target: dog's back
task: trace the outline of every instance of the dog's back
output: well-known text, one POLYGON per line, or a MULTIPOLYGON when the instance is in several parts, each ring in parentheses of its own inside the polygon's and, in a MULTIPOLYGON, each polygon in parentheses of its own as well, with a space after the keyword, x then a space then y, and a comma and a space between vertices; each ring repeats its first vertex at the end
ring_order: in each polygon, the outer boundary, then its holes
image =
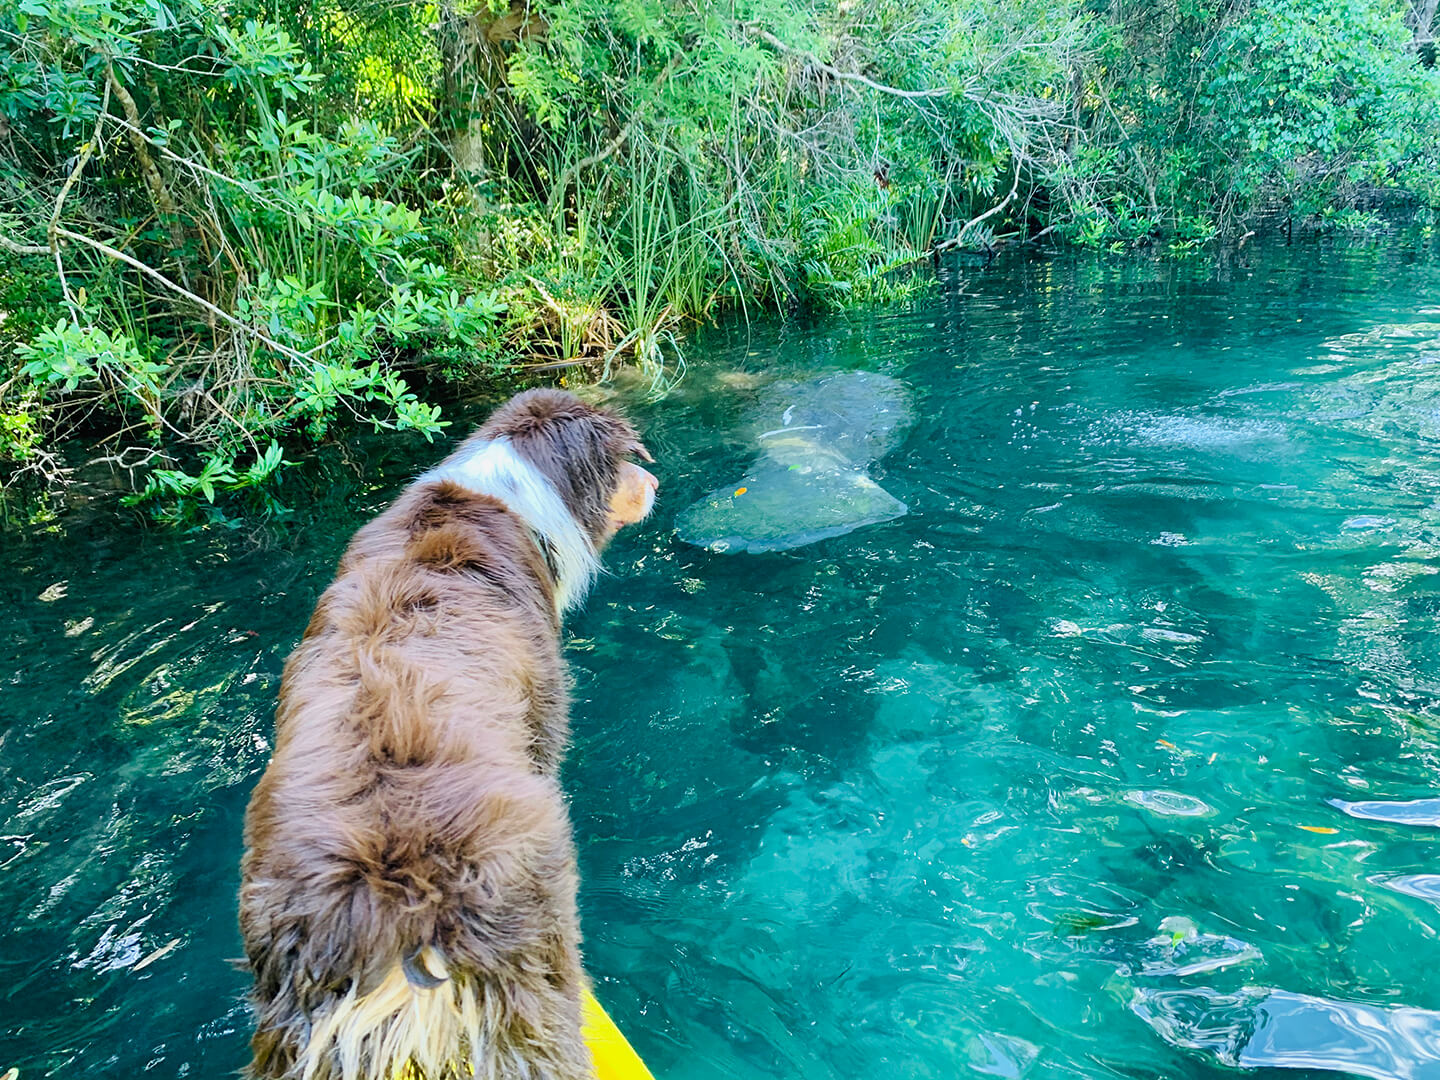
POLYGON ((442 475, 422 480, 355 536, 284 673, 274 754, 247 811, 241 906, 242 931, 256 980, 252 1077, 327 1080, 577 1078, 590 1076, 590 1059, 580 1037, 581 967, 573 842, 556 772, 567 736, 566 678, 558 648, 557 576, 527 521, 495 497, 459 486, 442 475))

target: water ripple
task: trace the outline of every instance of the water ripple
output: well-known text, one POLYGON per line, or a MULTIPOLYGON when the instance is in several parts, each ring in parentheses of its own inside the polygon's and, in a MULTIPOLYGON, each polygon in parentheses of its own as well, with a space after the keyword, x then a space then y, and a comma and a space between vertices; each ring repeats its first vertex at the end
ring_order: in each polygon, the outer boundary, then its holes
POLYGON ((1365 801, 1349 802, 1333 798, 1329 803, 1350 816, 1359 819, 1387 823, 1428 827, 1440 827, 1440 799, 1419 799, 1404 801, 1365 801))
POLYGON ((1230 994, 1209 990, 1138 989, 1130 1007, 1169 1044, 1206 1053, 1225 1065, 1246 1068, 1328 1069, 1384 1080, 1434 1080, 1440 1076, 1440 1012, 1400 1006, 1383 1007, 1262 988, 1249 987, 1230 994))

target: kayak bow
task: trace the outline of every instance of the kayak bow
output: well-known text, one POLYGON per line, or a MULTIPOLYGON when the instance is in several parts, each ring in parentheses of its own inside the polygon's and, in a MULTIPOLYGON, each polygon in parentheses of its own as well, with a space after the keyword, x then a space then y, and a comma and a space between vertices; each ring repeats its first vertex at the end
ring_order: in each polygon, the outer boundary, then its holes
POLYGON ((598 1080, 654 1080, 653 1076, 588 987, 582 993, 583 1036, 591 1052, 598 1080))

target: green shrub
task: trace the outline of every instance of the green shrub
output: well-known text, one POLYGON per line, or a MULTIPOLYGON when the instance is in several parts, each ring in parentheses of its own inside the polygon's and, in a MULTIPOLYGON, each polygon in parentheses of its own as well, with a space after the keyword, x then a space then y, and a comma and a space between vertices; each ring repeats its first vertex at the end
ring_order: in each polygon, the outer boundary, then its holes
POLYGON ((142 479, 137 500, 151 505, 261 486, 278 473, 278 448, 242 469, 233 464, 246 448, 323 435, 338 417, 434 434, 443 427, 437 407, 420 401, 396 368, 428 350, 451 345, 489 356, 504 307, 493 291, 453 274, 445 221, 415 176, 415 148, 370 121, 351 118, 314 98, 322 78, 285 27, 201 1, 23 0, 0 24, 17 45, 0 63, 0 113, 39 155, 4 163, 8 214, 0 220, 10 253, 29 256, 27 274, 48 263, 59 287, 48 295, 12 301, 23 316, 6 329, 14 366, 0 387, 0 452, 14 464, 34 463, 39 447, 112 415, 101 446, 114 457, 142 448, 153 467, 142 479), (178 465, 186 459, 203 463, 193 479, 178 465))
POLYGON ((1183 248, 1254 226, 1264 214, 1279 214, 1282 220, 1327 214, 1393 193, 1437 200, 1440 74, 1418 62, 1414 29, 1406 24, 1401 5, 1375 0, 1130 0, 1107 7, 1112 20, 1081 106, 1087 140, 1058 175, 1053 216, 1069 237, 1091 245, 1164 235, 1183 248))

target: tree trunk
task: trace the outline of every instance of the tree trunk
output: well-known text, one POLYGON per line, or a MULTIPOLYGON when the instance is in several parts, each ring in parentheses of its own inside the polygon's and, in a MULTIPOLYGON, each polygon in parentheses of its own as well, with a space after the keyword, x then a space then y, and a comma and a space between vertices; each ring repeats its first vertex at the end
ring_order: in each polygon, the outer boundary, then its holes
POLYGON ((486 123, 493 118, 496 93, 506 84, 508 58, 515 42, 542 37, 548 28, 543 18, 523 0, 513 0, 509 11, 499 17, 484 8, 472 16, 458 13, 455 0, 441 0, 438 31, 443 66, 441 106, 445 114, 443 130, 451 132, 451 148, 455 166, 461 176, 471 180, 482 178, 495 164, 486 142, 496 137, 497 125, 486 123))

